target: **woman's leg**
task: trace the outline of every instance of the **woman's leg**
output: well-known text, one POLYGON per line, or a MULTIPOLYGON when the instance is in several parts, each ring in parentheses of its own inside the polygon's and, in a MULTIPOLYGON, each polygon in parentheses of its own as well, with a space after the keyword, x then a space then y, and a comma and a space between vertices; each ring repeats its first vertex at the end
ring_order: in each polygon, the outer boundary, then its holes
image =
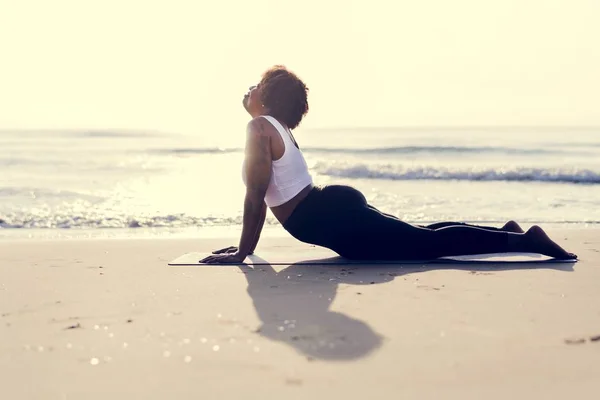
POLYGON ((304 200, 285 225, 286 229, 299 240, 330 248, 345 257, 355 259, 413 259, 426 260, 445 256, 505 252, 535 252, 558 258, 572 258, 577 257, 568 253, 554 242, 538 227, 533 227, 524 234, 488 230, 471 226, 449 226, 434 230, 409 224, 387 215, 372 207, 368 207, 363 195, 355 189, 345 186, 331 186, 315 192, 318 194, 304 200))
MULTIPOLYGON (((470 226, 488 230, 497 231, 501 231, 519 233, 524 233, 524 232, 517 222, 511 220, 506 223, 502 228, 491 227, 487 226, 481 226, 477 225, 458 222, 444 222, 436 223, 428 225, 416 225, 421 227, 435 230, 436 229, 444 228, 450 226, 470 226)), ((375 207, 367 203, 367 207, 378 212, 383 215, 392 218, 400 220, 400 219, 393 215, 383 212, 375 207)))
POLYGON ((541 228, 534 227, 524 234, 489 230, 466 225, 454 225, 434 230, 409 224, 383 214, 369 207, 345 211, 340 209, 338 219, 338 239, 331 248, 343 256, 355 259, 406 259, 427 260, 446 256, 509 252, 535 252, 558 258, 570 258, 574 257, 548 238, 541 228))
POLYGON ((510 232, 517 233, 525 233, 517 222, 511 220, 506 223, 503 227, 499 228, 487 226, 483 226, 458 222, 444 222, 436 223, 424 226, 423 227, 436 230, 437 229, 443 228, 451 226, 468 226, 475 227, 487 230, 498 231, 510 232))
POLYGON ((343 256, 356 259, 416 259, 425 260, 460 254, 474 254, 504 252, 508 251, 508 232, 489 231, 478 228, 463 226, 451 226, 436 230, 409 224, 368 207, 363 207, 348 214, 344 221, 340 223, 339 240, 335 250, 343 256))

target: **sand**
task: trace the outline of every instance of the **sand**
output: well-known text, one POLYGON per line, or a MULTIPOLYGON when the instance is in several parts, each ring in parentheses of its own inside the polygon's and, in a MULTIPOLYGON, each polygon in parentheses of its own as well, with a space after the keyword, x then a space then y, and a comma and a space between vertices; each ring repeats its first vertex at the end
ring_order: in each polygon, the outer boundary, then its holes
MULTIPOLYGON (((600 334, 600 230, 550 230, 551 236, 581 257, 577 264, 508 265, 366 266, 265 266, 255 270, 245 267, 167 267, 167 262, 186 252, 210 250, 237 243, 237 237, 213 239, 13 240, 0 240, 0 371, 3 399, 228 399, 387 398, 450 399, 562 398, 595 399, 600 388, 599 372, 600 334)), ((309 251, 309 247, 290 238, 268 238, 261 242, 256 254, 269 251, 309 251)))

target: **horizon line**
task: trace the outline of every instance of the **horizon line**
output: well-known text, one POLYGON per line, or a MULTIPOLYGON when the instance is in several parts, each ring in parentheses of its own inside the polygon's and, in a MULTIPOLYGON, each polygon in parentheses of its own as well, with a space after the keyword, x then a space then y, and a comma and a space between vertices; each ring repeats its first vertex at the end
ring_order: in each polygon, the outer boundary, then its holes
POLYGON ((403 129, 521 129, 525 128, 548 129, 562 129, 566 128, 585 129, 600 129, 600 125, 547 125, 525 124, 520 125, 516 124, 497 125, 485 124, 476 124, 470 125, 466 124, 464 125, 407 125, 373 126, 363 125, 365 126, 331 126, 311 127, 301 128, 307 130, 354 130, 375 129, 380 130, 403 129))
MULTIPOLYGON (((295 129, 311 131, 358 130, 430 130, 439 129, 443 130, 456 129, 600 129, 600 125, 569 125, 565 124, 558 125, 514 124, 502 124, 497 125, 485 124, 466 124, 464 125, 397 125, 375 126, 364 125, 350 126, 320 126, 300 127, 295 129)), ((38 128, 4 128, 0 127, 0 132, 83 132, 109 132, 113 133, 122 132, 127 132, 164 134, 173 133, 177 134, 181 132, 151 128, 94 128, 90 127, 38 128)), ((195 131, 201 131, 201 128, 190 130, 186 130, 186 132, 195 131)))

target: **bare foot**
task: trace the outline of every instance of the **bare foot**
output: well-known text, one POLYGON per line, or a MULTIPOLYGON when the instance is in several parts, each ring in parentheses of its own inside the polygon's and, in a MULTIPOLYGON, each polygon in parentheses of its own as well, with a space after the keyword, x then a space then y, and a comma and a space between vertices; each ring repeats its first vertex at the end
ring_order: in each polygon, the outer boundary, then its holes
POLYGON ((559 259, 577 259, 576 255, 568 252, 556 243, 552 241, 542 228, 534 225, 524 234, 530 240, 534 250, 539 253, 542 254, 559 259))
POLYGON ((509 232, 518 233, 524 233, 524 231, 517 222, 516 222, 512 220, 506 223, 501 229, 501 230, 509 232))

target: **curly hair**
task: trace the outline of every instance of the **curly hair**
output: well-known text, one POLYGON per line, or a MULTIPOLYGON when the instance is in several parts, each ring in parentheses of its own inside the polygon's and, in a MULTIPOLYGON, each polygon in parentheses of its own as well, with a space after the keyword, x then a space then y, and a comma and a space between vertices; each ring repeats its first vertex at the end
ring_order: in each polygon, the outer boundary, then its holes
POLYGON ((290 129, 296 128, 309 110, 307 97, 308 89, 302 80, 284 66, 280 65, 276 65, 265 72, 258 86, 262 103, 269 110, 269 114, 280 121, 285 123, 290 129))

